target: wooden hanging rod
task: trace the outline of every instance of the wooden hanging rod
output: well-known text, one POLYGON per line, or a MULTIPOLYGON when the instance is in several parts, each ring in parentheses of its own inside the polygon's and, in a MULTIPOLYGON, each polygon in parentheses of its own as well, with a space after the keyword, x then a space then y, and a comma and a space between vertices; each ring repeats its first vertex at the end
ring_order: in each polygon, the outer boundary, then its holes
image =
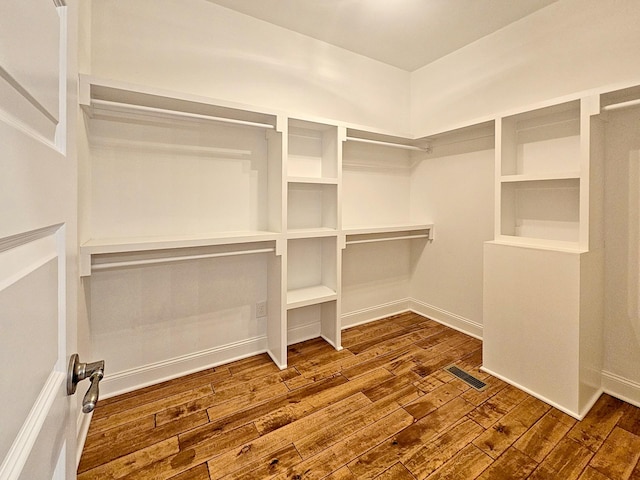
POLYGON ((195 255, 187 255, 181 256, 146 259, 126 261, 94 264, 91 267, 92 271, 112 269, 125 267, 167 263, 213 258, 244 255, 275 252, 275 248, 266 248, 262 249, 245 250, 207 254, 195 255))
POLYGON ((94 99, 91 102, 92 106, 103 107, 108 107, 123 108, 139 112, 161 114, 184 118, 212 121, 238 125, 255 127, 269 129, 275 129, 274 125, 263 123, 206 115, 159 108, 125 103, 94 99))
POLYGON ((429 149, 416 146, 397 143, 373 140, 356 137, 346 137, 346 141, 351 141, 379 145, 396 148, 404 149, 414 151, 418 151, 425 152, 429 149))

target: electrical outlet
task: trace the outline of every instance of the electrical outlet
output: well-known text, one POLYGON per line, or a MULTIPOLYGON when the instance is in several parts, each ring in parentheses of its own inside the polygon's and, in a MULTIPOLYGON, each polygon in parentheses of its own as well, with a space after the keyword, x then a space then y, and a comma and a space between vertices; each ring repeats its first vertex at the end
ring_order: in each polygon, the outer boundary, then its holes
POLYGON ((260 302, 256 304, 256 318, 266 317, 267 315, 267 303, 265 300, 264 302, 260 302))

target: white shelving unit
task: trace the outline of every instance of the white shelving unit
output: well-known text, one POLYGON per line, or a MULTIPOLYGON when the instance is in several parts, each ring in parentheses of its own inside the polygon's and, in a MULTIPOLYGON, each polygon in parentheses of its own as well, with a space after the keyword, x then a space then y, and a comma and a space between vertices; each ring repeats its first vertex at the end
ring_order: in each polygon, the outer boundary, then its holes
MULTIPOLYGON (((200 97, 82 76, 80 80, 80 103, 84 111, 87 140, 86 156, 83 160, 85 184, 80 187, 84 209, 80 266, 82 275, 87 278, 87 289, 99 297, 102 288, 116 289, 131 282, 129 292, 154 291, 153 277, 168 275, 167 282, 175 289, 199 290, 214 284, 212 264, 227 272, 234 261, 238 270, 257 267, 256 276, 246 287, 256 291, 269 304, 265 327, 232 303, 218 313, 210 312, 207 300, 185 296, 184 305, 175 312, 175 319, 184 318, 184 333, 175 335, 172 317, 162 320, 150 305, 143 304, 137 314, 135 298, 113 299, 129 306, 128 320, 110 320, 114 309, 96 298, 96 305, 88 305, 95 336, 94 343, 108 355, 117 350, 117 345, 104 343, 111 328, 115 334, 119 328, 135 337, 139 322, 149 324, 148 346, 164 348, 153 332, 164 329, 172 335, 175 343, 166 351, 185 352, 194 341, 189 339, 195 325, 214 315, 238 317, 237 332, 265 330, 266 339, 246 340, 227 335, 232 344, 220 337, 198 342, 203 350, 198 354, 204 362, 241 354, 263 344, 278 366, 286 366, 286 329, 282 322, 283 296, 282 285, 283 215, 283 152, 286 127, 276 114, 200 97), (186 271, 203 275, 177 279, 186 271)), ((166 361, 156 375, 172 375, 185 360, 166 361)), ((214 324, 210 321, 199 327, 204 334, 214 324)), ((140 371, 140 381, 148 381, 145 371, 140 371)), ((247 296, 239 292, 235 297, 241 299, 247 296)))
POLYGON ((222 106, 206 99, 140 88, 82 76, 80 102, 86 114, 89 143, 88 175, 90 181, 85 198, 88 232, 81 248, 83 275, 89 275, 90 256, 95 254, 215 245, 271 240, 282 230, 281 198, 282 194, 282 134, 278 132, 276 115, 222 106))
POLYGON ((602 219, 603 123, 597 116, 600 112, 599 96, 534 109, 499 119, 496 123, 495 240, 484 245, 484 286, 483 367, 486 371, 536 396, 577 418, 582 418, 601 394, 603 293, 603 266, 602 219))
POLYGON ((287 245, 286 261, 287 267, 287 311, 286 316, 290 344, 309 338, 321 336, 337 349, 341 349, 340 332, 340 298, 339 261, 341 253, 337 242, 340 225, 340 202, 341 180, 340 164, 342 153, 340 137, 344 135, 344 129, 338 126, 290 118, 288 124, 286 165, 287 179, 286 205, 287 245))
MULTIPOLYGON (((97 350, 105 349, 104 356, 117 355, 119 337, 129 335, 131 343, 146 338, 139 355, 153 356, 156 367, 151 369, 118 363, 127 374, 105 384, 106 391, 123 389, 181 373, 235 357, 266 350, 280 368, 287 368, 286 345, 319 336, 341 350, 342 279, 343 253, 347 245, 376 244, 392 259, 401 251, 403 275, 407 275, 410 246, 433 239, 433 225, 409 219, 410 171, 416 155, 424 154, 426 148, 402 137, 351 129, 339 123, 288 117, 283 114, 216 100, 81 75, 79 100, 85 113, 86 147, 81 163, 81 274, 85 279, 89 314, 97 350), (214 333, 217 322, 229 326, 220 340, 214 333), (257 318, 258 306, 266 302, 266 318, 257 318), (178 357, 162 359, 163 352, 178 352, 178 357), (164 333, 170 333, 171 345, 164 344, 164 333), (195 344, 203 351, 188 351, 195 344), (343 227, 343 211, 348 220, 343 227)), ((391 271, 388 282, 399 283, 391 271)), ((364 251, 372 247, 352 247, 364 251)))
POLYGON ((496 240, 522 244, 546 245, 550 247, 573 248, 585 247, 587 240, 581 237, 580 218, 582 166, 580 100, 563 103, 499 119, 497 123, 496 202, 498 206, 496 218, 496 240))
POLYGON ((373 316, 378 317, 408 309, 412 271, 411 266, 417 262, 422 251, 432 238, 432 226, 423 222, 417 222, 410 215, 413 166, 428 152, 426 146, 405 138, 348 128, 343 151, 343 197, 342 205, 343 225, 341 242, 344 246, 341 272, 344 321, 345 325, 355 325, 373 316))

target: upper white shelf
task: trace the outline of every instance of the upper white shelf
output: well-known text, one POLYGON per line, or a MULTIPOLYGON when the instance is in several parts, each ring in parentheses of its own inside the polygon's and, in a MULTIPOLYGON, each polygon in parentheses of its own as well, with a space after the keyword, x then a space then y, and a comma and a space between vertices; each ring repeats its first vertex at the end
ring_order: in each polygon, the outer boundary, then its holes
POLYGON ((337 184, 338 182, 337 178, 313 177, 287 177, 287 183, 295 183, 316 184, 337 184))
POLYGON ((79 103, 90 115, 111 114, 127 114, 152 116, 156 118, 167 117, 191 121, 223 123, 240 126, 273 129, 277 127, 277 115, 260 109, 206 97, 176 92, 150 87, 145 87, 117 81, 84 75, 79 76, 79 103))
POLYGON ((415 145, 386 141, 355 137, 347 136, 345 141, 350 141, 354 142, 370 144, 387 147, 400 149, 414 151, 424 152, 428 152, 430 150, 426 147, 420 147, 415 145))
POLYGON ((428 230, 433 230, 433 224, 397 224, 393 225, 365 226, 347 226, 343 228, 343 233, 347 235, 365 235, 370 234, 393 233, 409 232, 413 231, 428 230))
POLYGON ((433 240, 433 224, 405 224, 403 225, 395 225, 345 228, 343 231, 345 235, 345 245, 383 242, 401 240, 424 239, 433 240))
POLYGON ((534 173, 526 174, 504 175, 500 177, 500 181, 504 183, 513 182, 545 181, 550 180, 580 179, 580 171, 567 171, 567 172, 549 173, 534 173))
POLYGON ((337 230, 332 228, 326 227, 319 227, 317 228, 306 228, 290 229, 287 233, 287 238, 290 239, 316 238, 325 237, 337 236, 338 232, 337 230))

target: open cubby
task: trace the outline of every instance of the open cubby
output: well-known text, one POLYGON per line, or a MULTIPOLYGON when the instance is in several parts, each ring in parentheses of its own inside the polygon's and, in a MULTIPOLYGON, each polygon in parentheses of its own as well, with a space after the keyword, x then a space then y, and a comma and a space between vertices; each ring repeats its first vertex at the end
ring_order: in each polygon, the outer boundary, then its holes
POLYGON ((281 151, 281 135, 275 132, 265 135, 264 128, 161 116, 96 111, 88 121, 91 181, 90 190, 90 239, 94 239, 242 232, 277 231, 281 229, 278 197, 281 187, 281 166, 270 149, 281 151))
POLYGON ((581 119, 581 100, 576 100, 529 111, 503 118, 499 123, 500 144, 498 150, 497 195, 499 212, 497 233, 504 241, 527 242, 537 244, 543 243, 550 247, 576 247, 584 240, 581 236, 581 203, 583 194, 581 190, 583 170, 581 119))
POLYGON ((579 242, 580 200, 580 186, 579 179, 560 179, 502 183, 502 223, 501 235, 549 240, 568 242, 579 242))
POLYGON ((338 179, 338 146, 337 127, 305 121, 290 119, 288 131, 288 143, 287 176, 293 178, 338 179))
POLYGON ((344 227, 383 225, 409 223, 411 178, 411 151, 367 143, 346 142, 343 151, 342 219, 344 227))
POLYGON ((338 275, 337 268, 337 237, 333 237, 298 239, 288 240, 287 279, 287 308, 296 308, 334 300, 337 296, 338 275))
POLYGON ((518 175, 541 176, 553 176, 558 173, 566 176, 568 172, 573 172, 579 177, 580 163, 580 101, 574 101, 505 118, 502 122, 502 147, 501 176, 518 175))
POLYGON ((333 300, 317 304, 287 310, 287 336, 289 345, 321 336, 331 344, 335 343, 335 330, 337 315, 337 301, 333 300))
POLYGON ((289 231, 308 229, 328 229, 335 230, 337 226, 337 186, 334 184, 315 184, 292 182, 288 182, 287 213, 289 231))

